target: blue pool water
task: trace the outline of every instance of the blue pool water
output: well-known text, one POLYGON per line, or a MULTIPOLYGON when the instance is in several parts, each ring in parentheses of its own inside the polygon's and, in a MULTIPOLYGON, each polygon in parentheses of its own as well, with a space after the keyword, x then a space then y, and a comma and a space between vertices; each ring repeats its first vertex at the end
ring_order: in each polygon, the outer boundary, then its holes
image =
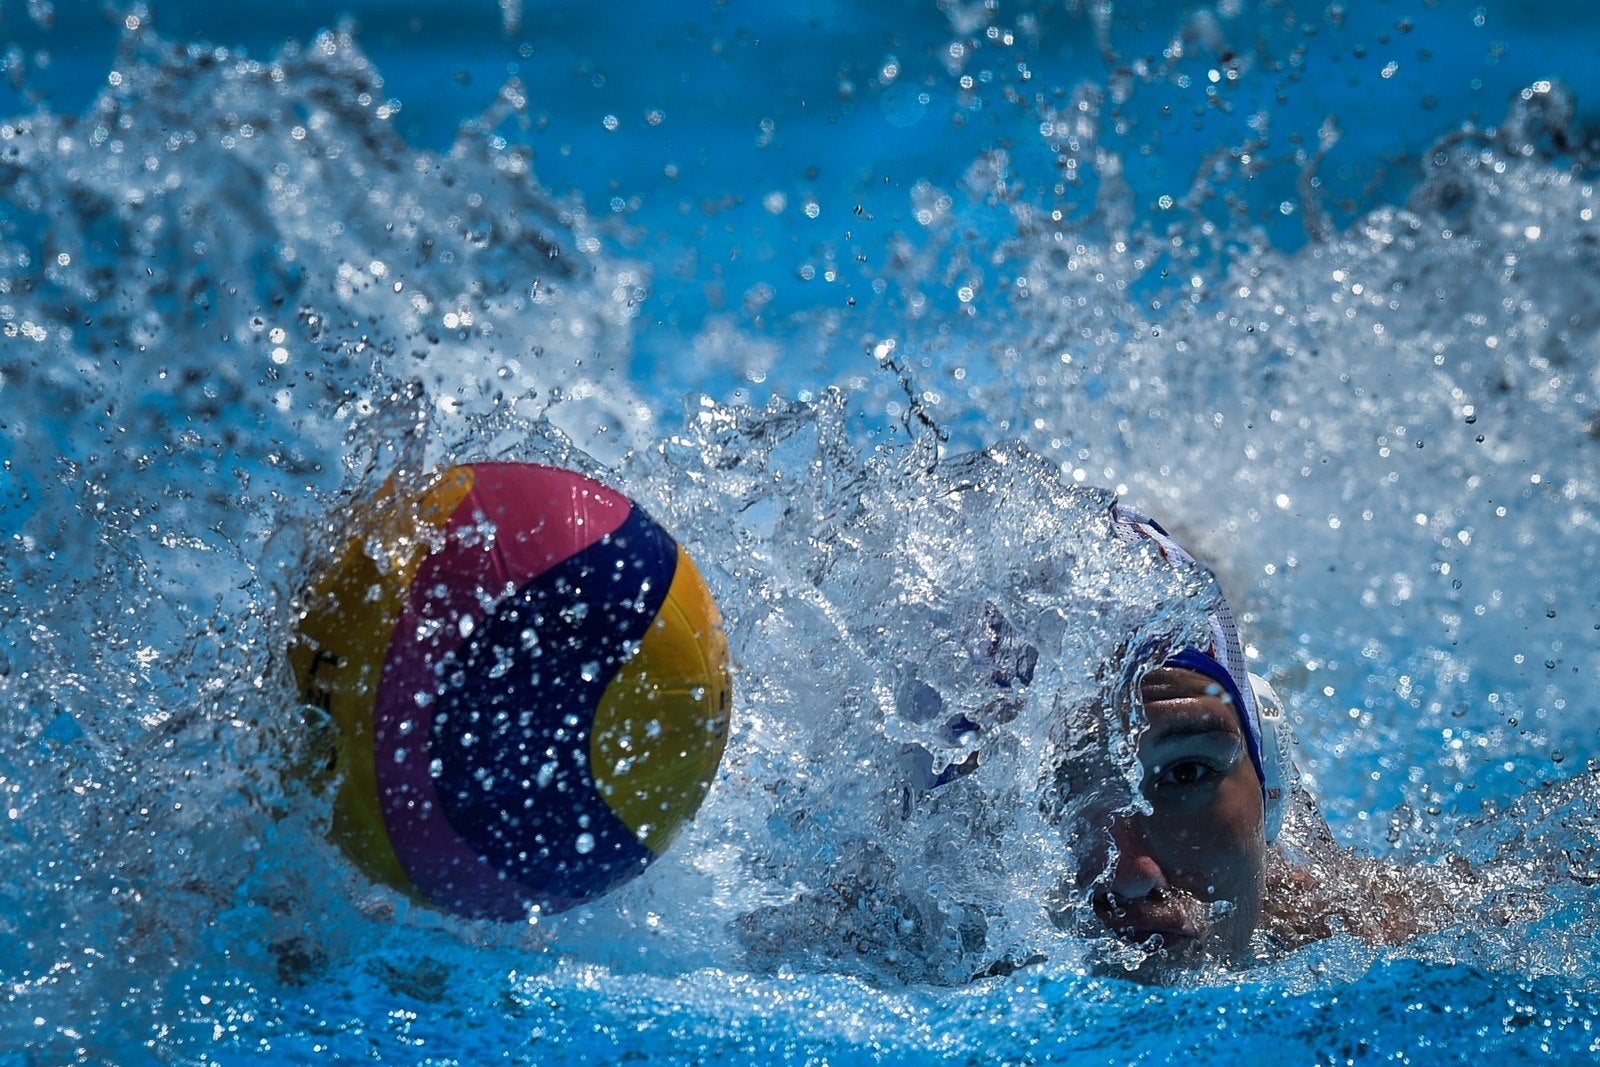
POLYGON ((1600 222, 1596 222, 1600 18, 1584 3, 962 3, 503 3, 139 5, 0 0, 0 989, 0 1063, 1156 1062, 1261 1058, 1323 1063, 1587 1062, 1600 1050, 1595 902, 1600 643, 1600 222), (603 901, 526 927, 457 923, 367 885, 323 836, 329 801, 294 773, 307 744, 281 657, 292 601, 331 510, 398 464, 487 457, 554 459, 604 473, 690 544, 723 605, 738 672, 732 741, 702 816, 662 863, 603 901), (1473 862, 1460 916, 1441 932, 1383 951, 1340 937, 1257 968, 1156 989, 1132 983, 1041 913, 1072 848, 1039 814, 1041 737, 1129 628, 1187 625, 1154 578, 1116 574, 1084 533, 1099 485, 1158 514, 1218 568, 1252 648, 1297 718, 1300 760, 1341 840, 1400 863, 1473 862), (947 663, 992 604, 1046 650, 1038 681, 988 741, 981 769, 936 798, 906 798, 897 756, 908 741, 945 752, 901 699, 911 686, 960 706, 974 691, 947 663), (943 504, 964 450, 1001 445, 982 509, 943 504), (847 921, 807 922, 806 892, 853 884, 863 904, 847 921), (1046 957, 1008 976, 966 981, 998 958, 1046 957))

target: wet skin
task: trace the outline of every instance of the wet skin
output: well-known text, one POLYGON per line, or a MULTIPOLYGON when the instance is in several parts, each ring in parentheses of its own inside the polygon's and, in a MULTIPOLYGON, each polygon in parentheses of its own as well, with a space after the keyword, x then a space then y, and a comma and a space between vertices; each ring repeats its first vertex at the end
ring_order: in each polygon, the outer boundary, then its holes
POLYGON ((1105 862, 1086 864, 1091 875, 1103 871, 1093 885, 1093 909, 1107 928, 1128 942, 1161 950, 1166 961, 1185 962, 1207 956, 1226 960, 1243 957, 1262 915, 1266 857, 1261 786, 1232 703, 1215 682, 1196 671, 1161 667, 1144 676, 1139 690, 1148 726, 1139 740, 1143 795, 1151 811, 1111 813, 1088 831, 1108 846, 1105 862))

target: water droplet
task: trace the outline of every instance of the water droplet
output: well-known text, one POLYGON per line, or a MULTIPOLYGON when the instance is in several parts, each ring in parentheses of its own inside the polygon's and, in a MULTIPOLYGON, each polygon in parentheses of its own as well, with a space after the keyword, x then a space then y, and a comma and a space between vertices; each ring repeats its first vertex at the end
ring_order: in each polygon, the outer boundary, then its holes
POLYGON ((578 853, 585 856, 594 850, 596 842, 594 836, 590 833, 586 832, 579 835, 576 839, 575 844, 575 848, 578 853))
POLYGON ((493 650, 496 661, 487 673, 489 678, 498 679, 506 675, 510 670, 514 663, 512 651, 496 645, 493 650))

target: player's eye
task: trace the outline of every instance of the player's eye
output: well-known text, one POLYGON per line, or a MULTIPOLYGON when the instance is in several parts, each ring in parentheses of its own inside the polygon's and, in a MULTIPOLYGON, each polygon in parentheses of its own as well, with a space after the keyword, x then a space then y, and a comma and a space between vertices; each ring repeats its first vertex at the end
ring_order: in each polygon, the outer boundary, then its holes
POLYGON ((1152 779, 1157 786, 1170 787, 1190 787, 1204 784, 1218 777, 1223 773, 1221 769, 1204 760, 1196 759, 1182 759, 1152 769, 1152 779))

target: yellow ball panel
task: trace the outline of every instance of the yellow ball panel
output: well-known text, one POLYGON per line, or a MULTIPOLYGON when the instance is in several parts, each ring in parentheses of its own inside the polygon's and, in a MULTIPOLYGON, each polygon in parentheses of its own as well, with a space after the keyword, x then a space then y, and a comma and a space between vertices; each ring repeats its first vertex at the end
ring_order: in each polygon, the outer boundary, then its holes
POLYGON ((664 603, 633 656, 622 667, 597 708, 590 743, 591 770, 600 796, 651 852, 661 855, 680 828, 692 818, 710 787, 726 742, 731 694, 726 637, 708 586, 680 545, 675 574, 664 603))
POLYGON ((391 480, 373 498, 352 508, 344 542, 327 568, 315 577, 305 593, 305 608, 287 655, 304 703, 324 709, 336 725, 337 741, 334 769, 341 779, 334 801, 331 835, 372 878, 406 890, 412 886, 391 845, 378 795, 372 735, 373 710, 393 631, 419 565, 427 556, 432 537, 469 492, 475 479, 470 468, 457 466, 435 480, 413 501, 396 495, 391 480), (384 566, 368 551, 374 545, 384 566))

